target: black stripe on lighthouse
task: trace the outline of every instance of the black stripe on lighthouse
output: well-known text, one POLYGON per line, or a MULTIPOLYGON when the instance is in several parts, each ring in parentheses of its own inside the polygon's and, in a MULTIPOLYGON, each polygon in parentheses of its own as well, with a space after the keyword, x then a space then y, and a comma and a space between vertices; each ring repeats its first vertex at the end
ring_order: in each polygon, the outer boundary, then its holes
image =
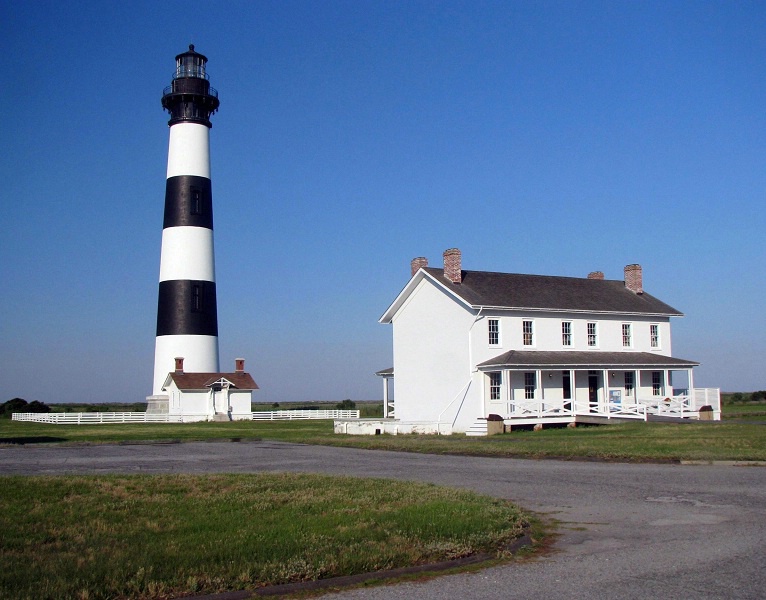
POLYGON ((205 177, 186 175, 181 175, 168 178, 166 182, 165 204, 163 228, 178 226, 194 226, 213 230, 213 219, 211 181, 205 177))
POLYGON ((196 280, 170 280, 160 282, 157 321, 157 336, 170 335, 205 335, 218 336, 217 311, 216 286, 214 282, 196 280))

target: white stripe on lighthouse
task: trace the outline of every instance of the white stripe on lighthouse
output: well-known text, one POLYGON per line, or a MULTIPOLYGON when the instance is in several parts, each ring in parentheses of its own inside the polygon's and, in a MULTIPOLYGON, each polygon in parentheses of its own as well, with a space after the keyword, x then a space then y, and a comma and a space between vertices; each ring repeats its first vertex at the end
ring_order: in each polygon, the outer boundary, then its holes
POLYGON ((215 282, 214 245, 213 230, 201 227, 181 226, 183 227, 170 227, 163 230, 162 239, 161 260, 159 280, 164 281, 185 279, 215 282))
POLYGON ((209 127, 196 123, 176 123, 170 127, 170 134, 167 171, 167 178, 182 175, 191 175, 204 177, 210 179, 209 140, 209 127))
POLYGON ((184 357, 184 372, 191 372, 215 373, 219 371, 218 337, 197 335, 168 335, 156 337, 154 373, 154 394, 162 394, 162 387, 168 374, 174 371, 175 365, 174 357, 184 357))

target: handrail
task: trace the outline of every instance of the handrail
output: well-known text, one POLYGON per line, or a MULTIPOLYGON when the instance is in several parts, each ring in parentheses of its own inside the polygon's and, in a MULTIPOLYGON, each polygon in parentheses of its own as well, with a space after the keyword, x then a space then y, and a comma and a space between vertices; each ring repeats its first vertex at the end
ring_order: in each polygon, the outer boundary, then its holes
MULTIPOLYGON (((437 424, 441 423, 441 419, 444 414, 449 408, 457 399, 462 392, 467 391, 467 388, 472 384, 472 379, 469 380, 459 391, 437 417, 437 424)), ((464 398, 465 400, 465 394, 463 394, 464 398)), ((459 415, 459 409, 457 413, 459 415)), ((462 408, 462 402, 461 405, 462 408)), ((454 420, 453 423, 454 426, 454 420)))

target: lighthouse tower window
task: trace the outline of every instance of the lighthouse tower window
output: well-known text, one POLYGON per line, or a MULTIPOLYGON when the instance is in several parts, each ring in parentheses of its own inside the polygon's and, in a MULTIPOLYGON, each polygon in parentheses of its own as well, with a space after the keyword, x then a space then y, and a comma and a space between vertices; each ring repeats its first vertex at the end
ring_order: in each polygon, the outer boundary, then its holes
POLYGON ((202 308, 202 294, 200 285, 192 285, 192 312, 201 312, 202 308))
POLYGON ((201 191, 199 188, 191 188, 191 196, 190 211, 192 215, 198 215, 202 214, 202 210, 201 191))

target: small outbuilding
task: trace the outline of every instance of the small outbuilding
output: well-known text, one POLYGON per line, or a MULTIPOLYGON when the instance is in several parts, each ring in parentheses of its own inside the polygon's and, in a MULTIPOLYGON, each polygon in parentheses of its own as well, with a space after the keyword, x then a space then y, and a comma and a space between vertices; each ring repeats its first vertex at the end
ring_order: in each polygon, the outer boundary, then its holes
POLYGON ((155 396, 159 401, 148 407, 148 412, 165 412, 172 415, 181 415, 185 421, 213 420, 217 421, 236 420, 250 420, 252 416, 252 392, 259 388, 250 373, 244 372, 244 359, 235 359, 235 372, 203 373, 183 372, 183 358, 177 357, 174 371, 168 374, 162 387, 165 400, 161 400, 162 396, 155 396))

